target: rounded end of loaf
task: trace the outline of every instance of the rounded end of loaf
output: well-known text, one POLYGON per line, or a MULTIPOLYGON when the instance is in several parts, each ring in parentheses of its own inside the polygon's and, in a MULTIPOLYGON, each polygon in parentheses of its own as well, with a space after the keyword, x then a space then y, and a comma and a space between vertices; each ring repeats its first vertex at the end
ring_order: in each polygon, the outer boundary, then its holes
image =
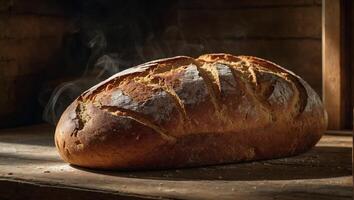
POLYGON ((136 121, 128 117, 123 116, 116 116, 116 114, 101 110, 92 104, 82 105, 84 104, 77 100, 70 105, 62 115, 57 125, 55 136, 55 143, 58 151, 63 160, 73 165, 90 168, 105 169, 136 169, 143 168, 147 165, 154 165, 154 160, 158 160, 158 146, 170 142, 157 133, 152 129, 147 126, 136 121))

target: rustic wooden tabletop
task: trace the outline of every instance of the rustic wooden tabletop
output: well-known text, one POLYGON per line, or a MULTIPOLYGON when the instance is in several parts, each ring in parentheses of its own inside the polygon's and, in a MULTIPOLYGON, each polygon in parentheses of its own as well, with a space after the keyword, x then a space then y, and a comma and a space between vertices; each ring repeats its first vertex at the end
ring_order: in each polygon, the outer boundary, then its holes
POLYGON ((329 199, 352 199, 352 164, 351 160, 352 138, 351 134, 341 134, 335 133, 325 135, 314 149, 304 154, 293 157, 257 162, 213 166, 197 168, 151 171, 98 171, 79 168, 66 164, 59 158, 53 143, 53 127, 46 125, 37 125, 37 126, 0 130, 0 199, 60 199, 60 200, 77 198, 82 199, 252 199, 329 199))

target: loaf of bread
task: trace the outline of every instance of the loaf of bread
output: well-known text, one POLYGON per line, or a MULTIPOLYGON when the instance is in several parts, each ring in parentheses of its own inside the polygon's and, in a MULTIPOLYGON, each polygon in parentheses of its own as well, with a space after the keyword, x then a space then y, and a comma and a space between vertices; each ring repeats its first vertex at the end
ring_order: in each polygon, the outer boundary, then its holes
POLYGON ((196 59, 189 57, 181 56, 153 61, 128 69, 117 74, 86 91, 73 102, 62 115, 56 129, 55 144, 62 158, 71 164, 90 168, 113 169, 151 169, 196 166, 276 158, 294 155, 307 151, 319 140, 327 125, 327 116, 319 97, 307 83, 293 73, 271 62, 259 58, 247 56, 235 56, 227 54, 207 54, 196 59))

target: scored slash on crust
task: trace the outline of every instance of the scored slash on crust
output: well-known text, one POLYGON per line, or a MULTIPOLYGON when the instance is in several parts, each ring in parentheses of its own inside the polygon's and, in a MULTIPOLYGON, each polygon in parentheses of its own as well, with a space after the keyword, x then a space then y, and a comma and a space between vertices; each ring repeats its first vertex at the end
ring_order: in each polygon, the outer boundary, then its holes
POLYGON ((110 114, 116 116, 126 116, 138 122, 139 123, 144 125, 152 129, 156 132, 162 136, 162 138, 166 140, 171 142, 175 142, 176 140, 177 139, 172 136, 167 134, 167 131, 160 127, 156 125, 148 119, 140 114, 130 110, 121 108, 114 106, 100 106, 98 108, 109 113, 110 114))

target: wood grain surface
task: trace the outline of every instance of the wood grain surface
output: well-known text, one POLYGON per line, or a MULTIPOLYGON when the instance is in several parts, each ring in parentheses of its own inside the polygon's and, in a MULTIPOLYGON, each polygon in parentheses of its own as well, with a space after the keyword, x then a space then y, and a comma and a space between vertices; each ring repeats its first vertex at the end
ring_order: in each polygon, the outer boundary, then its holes
POLYGON ((234 199, 238 198, 247 199, 352 199, 351 154, 352 136, 346 133, 325 135, 314 149, 304 154, 293 157, 265 161, 213 166, 197 168, 150 171, 99 171, 80 168, 66 164, 58 156, 53 143, 53 128, 46 125, 39 125, 30 127, 2 130, 0 132, 0 199, 36 199, 40 198, 63 199, 152 199, 234 199))
POLYGON ((351 17, 350 15, 353 10, 353 8, 350 1, 336 1, 324 0, 323 7, 323 34, 322 38, 323 44, 323 101, 329 116, 328 125, 328 129, 350 129, 352 126, 352 115, 351 111, 353 98, 352 82, 353 77, 352 66, 352 59, 350 43, 352 38, 351 32, 351 17))

